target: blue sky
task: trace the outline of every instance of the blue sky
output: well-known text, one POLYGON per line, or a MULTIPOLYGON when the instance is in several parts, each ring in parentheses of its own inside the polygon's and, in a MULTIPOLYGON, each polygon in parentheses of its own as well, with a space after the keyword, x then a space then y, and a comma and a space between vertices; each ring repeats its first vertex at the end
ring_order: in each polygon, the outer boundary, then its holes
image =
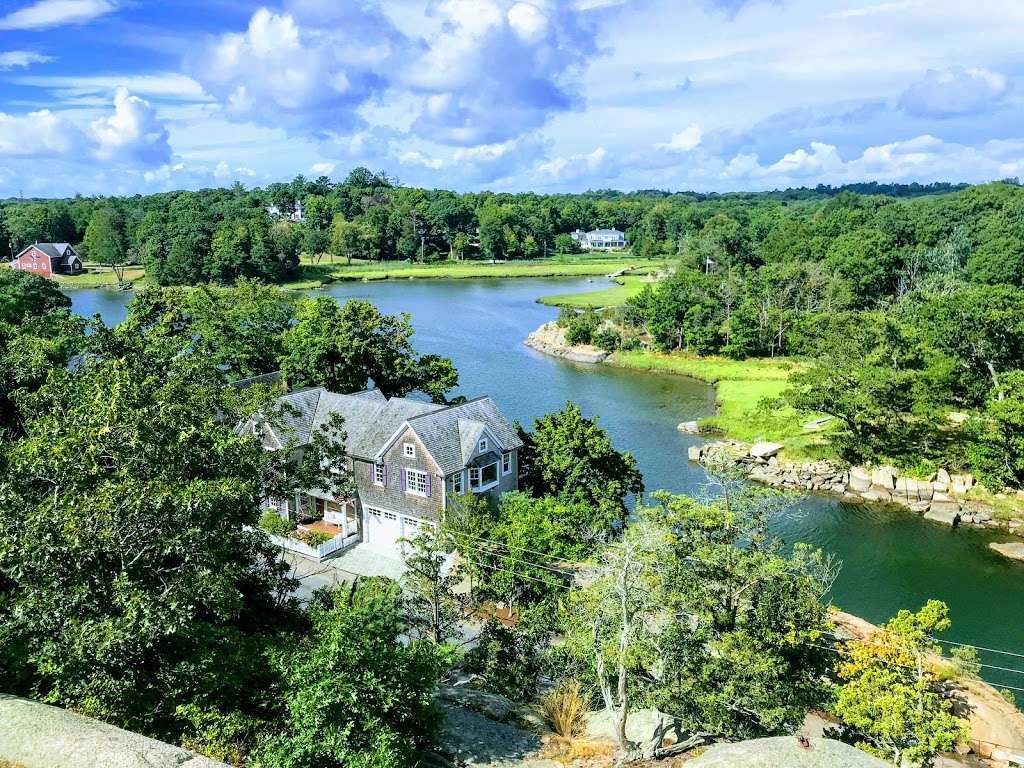
POLYGON ((609 187, 728 191, 859 181, 980 181, 1024 175, 1024 2, 1015 0, 288 0, 266 5, 229 0, 9 0, 0 3, 0 195, 120 194, 230 184, 261 185, 297 174, 342 176, 356 164, 387 171, 404 183, 460 189, 567 191, 609 187))

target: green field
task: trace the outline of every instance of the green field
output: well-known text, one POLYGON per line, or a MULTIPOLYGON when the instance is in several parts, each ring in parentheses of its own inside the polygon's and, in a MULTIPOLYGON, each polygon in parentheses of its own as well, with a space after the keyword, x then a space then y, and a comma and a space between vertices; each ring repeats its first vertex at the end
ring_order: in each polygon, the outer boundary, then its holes
POLYGON ((614 284, 598 290, 572 293, 557 294, 545 296, 538 299, 539 303, 552 306, 564 306, 602 308, 619 306, 623 304, 630 298, 636 295, 647 285, 651 284, 651 279, 646 275, 629 274, 614 279, 614 284))
POLYGON ((543 260, 497 262, 475 261, 450 261, 421 264, 406 262, 355 262, 350 265, 339 263, 332 264, 325 258, 316 263, 306 256, 302 258, 301 273, 297 278, 284 284, 288 288, 306 288, 337 281, 359 280, 410 279, 443 279, 584 276, 601 276, 644 263, 632 258, 626 253, 558 255, 543 260))
MULTIPOLYGON (((109 267, 87 264, 84 271, 76 275, 58 275, 54 276, 55 281, 64 288, 80 289, 110 287, 117 287, 117 277, 109 267)), ((137 287, 145 283, 145 267, 138 266, 125 268, 124 279, 137 287)))
POLYGON ((716 385, 717 415, 700 420, 701 426, 745 442, 765 440, 783 443, 786 447, 785 453, 788 458, 827 456, 827 449, 820 441, 821 432, 807 432, 802 425, 811 418, 787 406, 761 408, 762 401, 777 399, 788 386, 789 374, 800 365, 786 358, 735 360, 717 357, 698 357, 682 354, 663 354, 650 351, 617 351, 607 362, 629 369, 684 375, 716 385))

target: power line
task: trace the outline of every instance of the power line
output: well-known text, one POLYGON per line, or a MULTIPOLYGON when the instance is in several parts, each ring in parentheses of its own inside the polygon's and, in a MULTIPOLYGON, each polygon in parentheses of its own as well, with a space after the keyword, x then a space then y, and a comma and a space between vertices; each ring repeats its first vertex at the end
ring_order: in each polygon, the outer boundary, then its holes
POLYGON ((471 560, 467 558, 463 558, 465 561, 485 568, 510 574, 516 577, 533 581, 547 585, 569 590, 571 587, 568 585, 529 576, 510 570, 471 560))
POLYGON ((1020 658, 1024 658, 1024 654, 980 646, 972 644, 942 639, 940 638, 934 638, 937 642, 954 646, 966 647, 970 647, 980 651, 995 653, 1020 658))

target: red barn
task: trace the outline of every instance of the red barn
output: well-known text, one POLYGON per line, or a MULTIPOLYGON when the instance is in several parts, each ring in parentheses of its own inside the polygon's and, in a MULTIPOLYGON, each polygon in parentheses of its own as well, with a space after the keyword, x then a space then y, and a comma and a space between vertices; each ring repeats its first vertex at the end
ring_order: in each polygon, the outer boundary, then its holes
POLYGON ((83 268, 82 260, 69 243, 36 243, 22 250, 11 263, 11 268, 24 270, 38 274, 45 277, 50 277, 55 274, 78 274, 83 268))

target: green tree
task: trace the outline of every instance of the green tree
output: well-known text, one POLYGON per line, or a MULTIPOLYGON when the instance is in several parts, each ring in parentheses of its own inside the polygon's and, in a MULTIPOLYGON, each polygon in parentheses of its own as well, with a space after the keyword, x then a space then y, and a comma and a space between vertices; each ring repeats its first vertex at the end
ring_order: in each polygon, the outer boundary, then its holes
POLYGON ((298 301, 294 324, 284 332, 281 367, 291 386, 323 386, 334 391, 346 393, 364 389, 370 380, 388 397, 401 396, 415 390, 426 392, 436 402, 442 402, 447 391, 457 385, 457 373, 448 359, 432 355, 417 357, 410 341, 413 331, 408 315, 385 315, 367 301, 351 300, 342 305, 327 297, 298 301))
POLYGON ((409 625, 419 636, 429 638, 439 644, 458 636, 460 622, 464 619, 465 596, 456 591, 462 579, 461 570, 455 562, 454 541, 449 533, 424 527, 416 536, 403 541, 405 570, 401 580, 405 595, 404 604, 409 625))
POLYGON ((34 689, 40 697, 151 735, 177 740, 186 724, 177 709, 194 703, 204 708, 263 717, 274 704, 262 694, 274 677, 260 661, 288 618, 292 581, 256 521, 264 494, 283 496, 297 488, 287 481, 334 483, 322 464, 325 444, 337 456, 336 426, 299 468, 288 451, 267 452, 253 436, 235 433, 236 395, 205 360, 185 354, 171 363, 149 356, 140 345, 114 356, 110 333, 100 328, 97 350, 74 369, 55 368, 38 391, 18 398, 25 437, 0 446, 0 642, 4 665, 21 690, 34 689))
POLYGON ((955 745, 968 737, 968 728, 952 712, 952 702, 937 691, 929 656, 941 655, 940 648, 933 638, 933 634, 949 628, 948 607, 940 601, 931 600, 916 613, 903 610, 876 632, 864 639, 851 641, 846 645, 838 670, 839 680, 834 711, 852 731, 859 747, 899 765, 928 766, 939 753, 951 751, 955 745))
POLYGON ((346 220, 341 214, 336 214, 333 219, 330 230, 330 255, 346 259, 349 265, 353 258, 364 259, 371 258, 372 235, 368 227, 364 223, 346 220))
POLYGON ((615 450, 605 430, 595 420, 584 417, 576 405, 568 401, 564 409, 535 419, 533 432, 523 434, 525 445, 520 454, 522 487, 537 496, 552 495, 594 506, 602 516, 613 516, 623 521, 627 513, 626 500, 630 494, 637 496, 643 492, 643 478, 631 453, 615 450))
POLYGON ((268 768, 318 768, 322 767, 389 768, 413 764, 414 752, 432 738, 440 718, 432 703, 435 687, 448 662, 439 645, 423 640, 401 641, 407 627, 403 619, 400 591, 394 581, 364 581, 316 600, 307 613, 312 631, 281 660, 282 692, 285 710, 278 733, 273 734, 256 758, 268 768))
POLYGON ((110 207, 102 207, 94 211, 86 228, 84 242, 86 253, 91 260, 110 266, 117 276, 119 282, 123 282, 126 248, 121 224, 110 207))
POLYGON ((1005 374, 999 387, 993 391, 980 418, 973 420, 969 426, 973 439, 967 448, 967 458, 988 486, 995 488, 1007 487, 1020 488, 1024 485, 1024 371, 1015 370, 1005 374))

